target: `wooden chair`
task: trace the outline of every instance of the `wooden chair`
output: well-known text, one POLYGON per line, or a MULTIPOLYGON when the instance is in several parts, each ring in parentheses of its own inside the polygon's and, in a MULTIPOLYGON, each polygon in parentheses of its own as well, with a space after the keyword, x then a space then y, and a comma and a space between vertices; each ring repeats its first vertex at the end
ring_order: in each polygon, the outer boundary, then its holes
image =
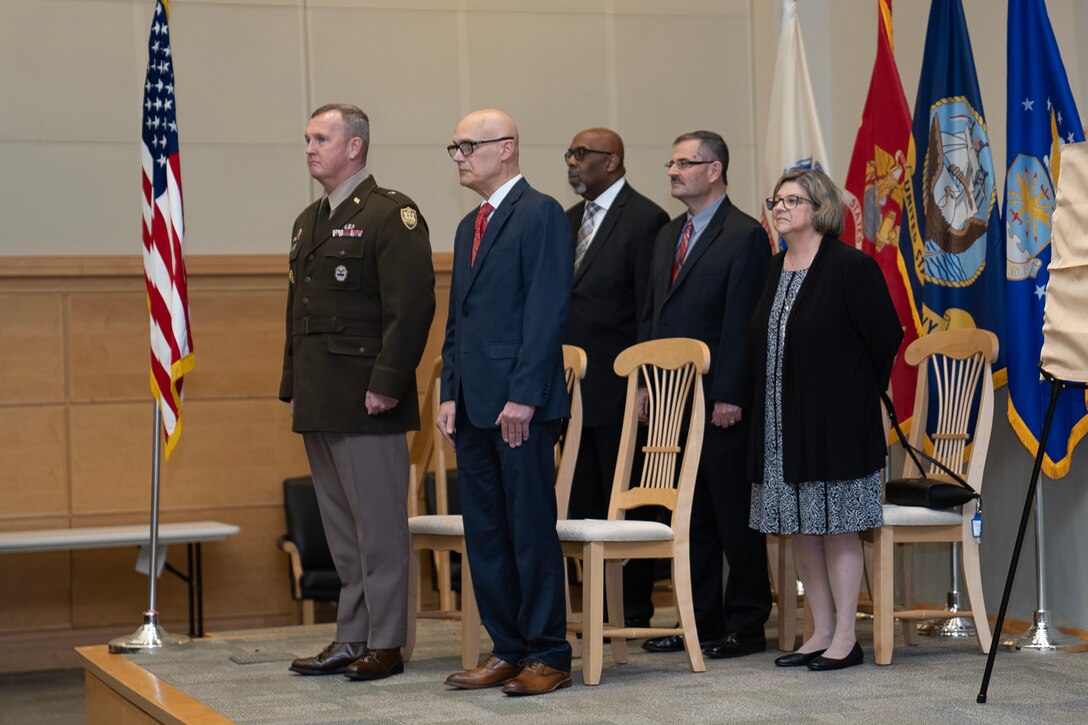
MULTIPOLYGON (((898 617, 912 627, 915 620, 969 615, 974 621, 981 650, 988 653, 991 636, 984 601, 979 558, 979 546, 972 537, 971 522, 976 507, 969 503, 960 509, 940 510, 884 504, 884 527, 869 532, 873 546, 872 583, 875 661, 883 666, 891 663, 894 638, 894 619, 898 617), (944 610, 916 610, 911 586, 907 585, 905 608, 896 610, 894 603, 895 553, 896 544, 955 542, 960 544, 970 610, 952 613, 944 610)), ((913 342, 904 353, 907 363, 918 366, 918 381, 910 443, 917 448, 923 447, 931 396, 937 411, 937 431, 931 435, 934 457, 965 478, 975 490, 981 492, 994 412, 992 365, 998 354, 998 340, 992 332, 975 329, 959 329, 932 333, 913 342), (973 432, 969 422, 974 408, 977 412, 973 432)), ((906 477, 919 475, 913 461, 907 456, 902 474, 906 477)), ((926 474, 938 478, 944 476, 934 466, 926 474)))
MULTIPOLYGON (((440 515, 449 514, 449 502, 447 446, 433 425, 438 413, 442 359, 437 355, 432 363, 420 408, 421 426, 413 435, 409 450, 410 476, 408 511, 410 517, 426 513, 422 505, 429 476, 433 473, 434 481, 435 513, 440 515)), ((423 616, 451 617, 459 615, 455 593, 451 585, 450 551, 434 551, 432 560, 439 597, 438 611, 424 612, 418 608, 422 605, 417 599, 417 614, 423 616)), ((419 576, 426 576, 421 570, 419 576)))
POLYGON ((704 429, 705 405, 701 379, 709 367, 710 351, 702 341, 681 338, 650 341, 628 348, 615 359, 614 372, 629 379, 622 435, 607 520, 561 520, 557 527, 565 555, 583 559, 583 623, 568 623, 569 628, 583 633, 583 678, 585 685, 599 685, 603 658, 603 638, 611 638, 614 663, 626 662, 626 639, 683 634, 692 671, 705 672, 693 610, 689 556, 689 526, 696 474, 701 452, 704 429), (622 562, 634 558, 671 558, 676 605, 681 624, 679 628, 624 628, 622 596, 622 562), (637 487, 630 487, 638 423, 637 399, 640 374, 648 392, 649 427, 641 481, 637 487), (660 505, 672 510, 671 525, 655 522, 625 520, 625 511, 645 505, 660 505), (603 590, 607 579, 609 625, 604 623, 603 590), (687 413, 687 442, 681 449, 680 438, 687 413))
MULTIPOLYGON (((475 667, 479 662, 480 647, 479 636, 480 618, 475 601, 465 543, 463 518, 459 515, 411 515, 409 525, 413 551, 455 551, 461 554, 461 605, 459 613, 449 613, 461 620, 461 645, 462 665, 467 669, 475 667)), ((571 414, 562 439, 557 445, 557 476, 556 491, 559 516, 564 518, 581 437, 582 415, 581 381, 586 370, 586 353, 579 347, 563 345, 563 353, 567 391, 571 399, 571 414)), ((414 648, 419 580, 418 571, 418 558, 413 555, 410 559, 410 591, 407 641, 403 657, 409 659, 414 648)), ((442 442, 432 423, 431 428, 436 446, 441 447, 442 442)), ((440 368, 440 357, 436 362, 436 368, 440 368)))

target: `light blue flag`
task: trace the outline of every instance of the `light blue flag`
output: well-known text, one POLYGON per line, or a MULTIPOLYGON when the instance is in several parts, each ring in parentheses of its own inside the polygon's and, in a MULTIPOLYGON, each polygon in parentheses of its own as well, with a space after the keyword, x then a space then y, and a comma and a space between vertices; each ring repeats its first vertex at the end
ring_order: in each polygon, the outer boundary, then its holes
MULTIPOLYGON (((1006 301, 1007 307, 1008 419, 1032 457, 1037 455, 1043 420, 1049 403, 1050 385, 1040 380, 1038 367, 1043 340, 1042 324, 1051 253, 1051 218, 1054 211, 1062 144, 1085 140, 1078 112, 1043 0, 1009 0, 1008 12, 1007 172, 1005 194, 1005 225, 1007 236, 1006 301)), ((1088 429, 1088 413, 1083 392, 1067 390, 1059 400, 1043 460, 1043 472, 1052 479, 1068 474, 1073 449, 1088 429)))

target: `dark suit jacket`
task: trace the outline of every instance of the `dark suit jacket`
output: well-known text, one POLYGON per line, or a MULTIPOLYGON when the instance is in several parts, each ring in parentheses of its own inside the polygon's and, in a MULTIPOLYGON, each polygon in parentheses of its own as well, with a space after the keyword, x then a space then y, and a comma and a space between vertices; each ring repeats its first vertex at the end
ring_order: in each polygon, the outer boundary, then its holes
MULTIPOLYGON (((786 482, 845 480, 867 475, 883 466, 886 450, 879 395, 886 389, 903 332, 881 270, 873 258, 828 235, 822 241, 790 311, 786 329, 782 385, 783 468, 786 482)), ((761 482, 764 453, 764 423, 768 318, 783 268, 784 252, 772 259, 765 287, 751 323, 752 354, 756 375, 748 474, 752 481, 761 482)))
POLYGON ((696 338, 707 344, 711 352, 710 371, 703 377, 707 402, 722 402, 740 406, 746 418, 752 386, 750 361, 747 350, 749 321, 763 286, 770 249, 768 235, 756 220, 733 206, 727 196, 687 256, 674 285, 669 285, 675 248, 687 218, 686 212, 662 228, 655 241, 648 298, 640 331, 640 340, 679 337, 696 338))
POLYGON ((476 208, 462 219, 456 231, 449 308, 444 345, 441 390, 441 401, 462 401, 471 422, 476 428, 491 428, 508 400, 535 406, 534 421, 555 420, 569 415, 562 360, 562 344, 570 304, 573 252, 570 229, 559 204, 520 179, 491 216, 474 265, 470 264, 476 208))
MULTIPOLYGON (((658 231, 668 220, 667 212, 625 183, 604 216, 582 263, 574 275, 570 314, 565 342, 583 348, 588 358, 586 374, 582 384, 585 427, 621 426, 627 382, 613 372, 613 362, 618 354, 638 341, 638 325, 646 299, 653 242, 658 231)), ((584 200, 566 211, 575 239, 582 221, 585 205, 584 200)))
POLYGON ((326 227, 317 228, 318 201, 301 212, 292 227, 283 370, 279 395, 281 400, 294 402, 293 430, 375 434, 401 432, 419 428, 415 370, 422 355, 434 312, 434 277, 427 225, 412 200, 397 191, 379 188, 371 175, 335 210, 326 227), (399 399, 395 409, 370 417, 364 408, 367 390, 399 399))

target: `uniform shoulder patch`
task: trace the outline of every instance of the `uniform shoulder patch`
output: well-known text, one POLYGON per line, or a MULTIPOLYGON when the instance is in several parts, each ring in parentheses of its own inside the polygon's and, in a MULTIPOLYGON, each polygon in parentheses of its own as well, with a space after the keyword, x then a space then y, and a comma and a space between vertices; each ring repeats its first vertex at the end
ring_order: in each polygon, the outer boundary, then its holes
POLYGON ((415 229, 418 224, 418 216, 416 210, 410 207, 405 207, 400 210, 400 215, 403 225, 410 231, 415 229))

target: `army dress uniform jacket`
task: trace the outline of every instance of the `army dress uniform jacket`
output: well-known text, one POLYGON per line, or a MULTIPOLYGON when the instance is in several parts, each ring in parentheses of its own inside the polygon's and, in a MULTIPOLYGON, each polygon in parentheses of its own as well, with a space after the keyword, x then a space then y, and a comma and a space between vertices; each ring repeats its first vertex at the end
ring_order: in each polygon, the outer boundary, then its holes
POLYGON ((419 428, 419 419, 415 371, 424 349, 435 308, 433 263, 427 227, 414 202, 400 192, 380 188, 370 175, 336 208, 325 225, 318 223, 319 200, 303 210, 293 225, 289 261, 289 286, 286 310, 286 337, 279 399, 294 402, 293 431, 309 431, 374 434, 398 433, 419 428), (372 417, 365 410, 365 393, 369 391, 399 399, 397 407, 372 417))

